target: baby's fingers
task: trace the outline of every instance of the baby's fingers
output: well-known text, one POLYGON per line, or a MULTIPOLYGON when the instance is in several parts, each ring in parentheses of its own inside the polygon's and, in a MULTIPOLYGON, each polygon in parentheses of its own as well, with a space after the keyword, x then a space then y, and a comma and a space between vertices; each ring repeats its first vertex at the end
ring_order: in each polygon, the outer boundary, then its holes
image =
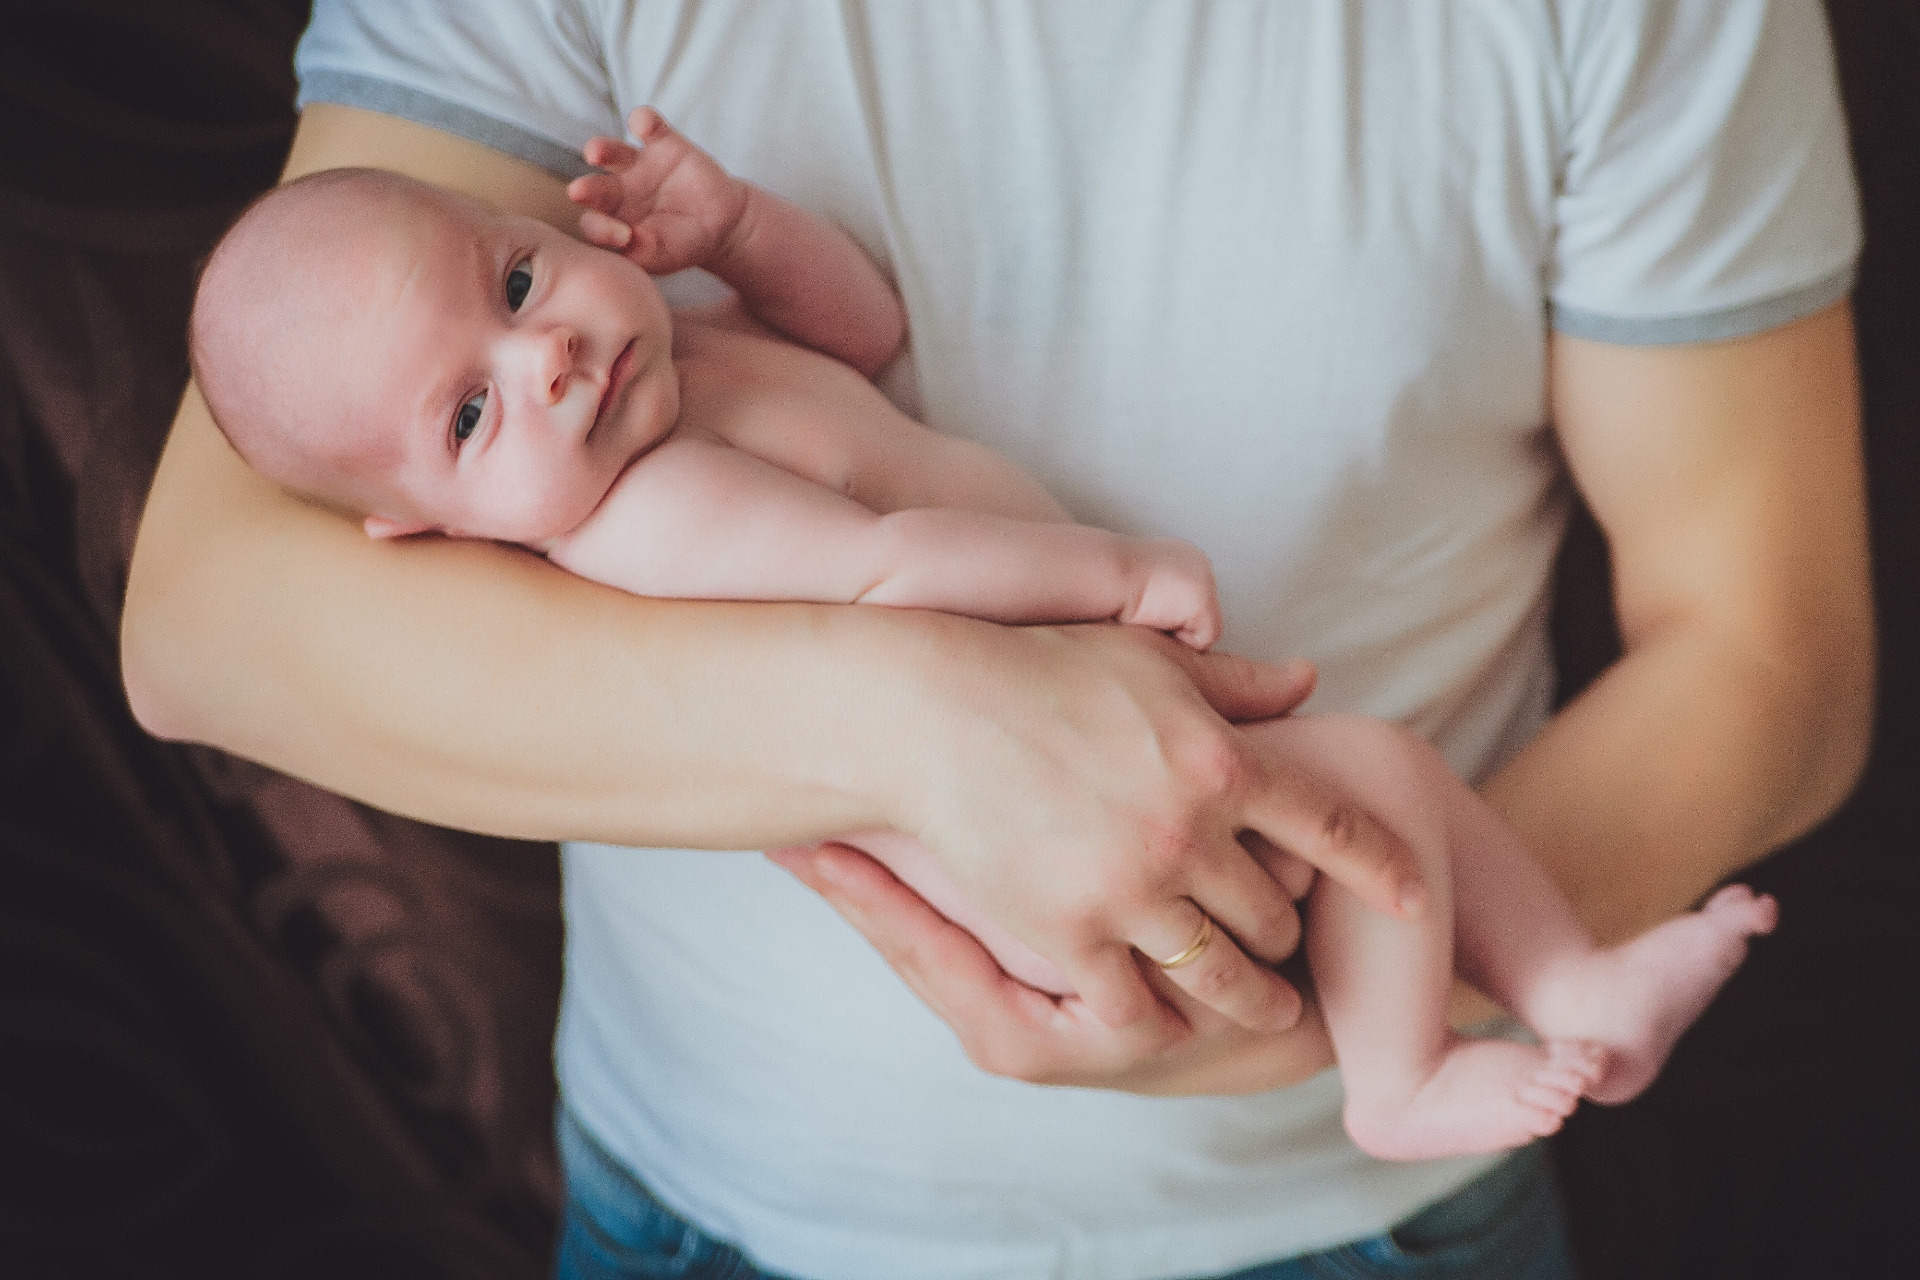
POLYGON ((609 174, 596 173, 581 176, 572 180, 566 188, 569 199, 583 207, 596 210, 607 215, 617 215, 622 205, 624 190, 619 179, 609 174))
POLYGON ((652 107, 642 106, 631 111, 627 119, 627 126, 630 132, 644 144, 657 141, 669 132, 669 126, 662 116, 652 107))
POLYGON ((588 141, 582 149, 583 158, 591 165, 618 173, 632 167, 640 158, 639 150, 621 140, 605 136, 596 136, 588 141))
POLYGON ((591 243, 617 252, 627 250, 634 240, 634 229, 627 223, 592 208, 583 209, 579 224, 582 236, 591 243))

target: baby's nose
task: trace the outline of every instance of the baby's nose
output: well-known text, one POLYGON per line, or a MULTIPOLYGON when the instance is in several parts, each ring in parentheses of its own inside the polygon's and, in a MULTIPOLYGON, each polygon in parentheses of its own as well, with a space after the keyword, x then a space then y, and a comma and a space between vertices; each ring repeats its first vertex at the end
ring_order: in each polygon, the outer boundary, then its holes
POLYGON ((569 329, 558 328, 533 336, 530 371, 533 391, 548 404, 556 403, 564 397, 569 387, 580 344, 578 335, 569 329))

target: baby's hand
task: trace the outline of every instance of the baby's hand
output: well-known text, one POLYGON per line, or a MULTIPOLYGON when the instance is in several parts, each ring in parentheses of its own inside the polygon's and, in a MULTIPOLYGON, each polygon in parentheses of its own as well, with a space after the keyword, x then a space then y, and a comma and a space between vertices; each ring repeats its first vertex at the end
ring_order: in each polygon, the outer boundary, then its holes
POLYGON ((1210 562, 1206 555, 1189 543, 1166 539, 1136 542, 1136 572, 1142 580, 1136 588, 1131 606, 1117 620, 1168 632, 1196 650, 1205 650, 1218 640, 1222 627, 1222 616, 1210 562))
POLYGON ((748 206, 748 186, 672 128, 649 106, 632 111, 627 126, 643 145, 639 149, 609 137, 593 137, 582 150, 584 159, 607 172, 576 177, 567 188, 568 197, 584 207, 580 222, 582 235, 593 243, 621 253, 652 274, 661 275, 706 264, 725 255, 748 206))

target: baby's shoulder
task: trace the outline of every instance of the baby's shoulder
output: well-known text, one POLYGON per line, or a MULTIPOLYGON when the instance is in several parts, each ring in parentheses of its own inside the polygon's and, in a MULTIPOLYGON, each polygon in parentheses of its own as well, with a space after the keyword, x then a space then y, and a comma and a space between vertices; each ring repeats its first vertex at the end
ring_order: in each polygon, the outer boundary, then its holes
POLYGON ((808 405, 842 403, 848 396, 875 395, 865 378, 841 362, 793 342, 756 321, 735 304, 675 312, 674 355, 682 380, 682 413, 699 419, 758 405, 763 411, 780 405, 790 412, 808 405))

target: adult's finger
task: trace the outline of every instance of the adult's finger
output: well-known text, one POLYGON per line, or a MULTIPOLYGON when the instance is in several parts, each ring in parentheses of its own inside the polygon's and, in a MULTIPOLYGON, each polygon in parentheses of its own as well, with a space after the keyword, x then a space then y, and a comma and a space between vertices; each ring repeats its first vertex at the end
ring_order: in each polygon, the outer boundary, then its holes
POLYGON ((1301 924, 1296 898, 1285 881, 1275 876, 1243 839, 1226 846, 1226 857, 1197 861, 1190 871, 1187 897, 1225 930, 1249 957, 1261 965, 1274 966, 1292 955, 1300 942, 1301 924))
POLYGON ((1243 803, 1244 822, 1263 837, 1343 884, 1371 907, 1387 915, 1415 918, 1425 908, 1426 892, 1416 859, 1401 839, 1340 790, 1312 776, 1290 769, 1275 769, 1255 783, 1243 803))
POLYGON ((973 936, 947 920, 871 858, 847 846, 830 845, 769 851, 768 856, 818 893, 868 939, 909 986, 956 1034, 971 1060, 991 1073, 1038 1083, 1110 1084, 1136 1072, 1191 1033, 1187 1022, 1170 1008, 1156 1004, 1150 1015, 1123 1029, 1114 1029, 1098 1018, 1084 999, 1052 997, 1010 978, 973 936))
POLYGON ((1261 662, 1230 653, 1215 651, 1200 652, 1177 644, 1169 644, 1165 651, 1181 666, 1198 691, 1224 720, 1240 723, 1277 717, 1292 712, 1311 695, 1318 676, 1312 663, 1299 657, 1278 663, 1261 662))
POLYGON ((1239 832, 1238 841, 1296 903, 1305 897, 1312 887, 1316 873, 1313 866, 1276 845, 1251 828, 1239 832))
POLYGON ((1230 933, 1193 902, 1182 901, 1177 908, 1143 927, 1133 943, 1147 961, 1158 966, 1170 982, 1240 1026, 1253 1031, 1284 1031, 1299 1019, 1302 1001, 1296 989, 1278 974, 1249 958, 1230 933))

